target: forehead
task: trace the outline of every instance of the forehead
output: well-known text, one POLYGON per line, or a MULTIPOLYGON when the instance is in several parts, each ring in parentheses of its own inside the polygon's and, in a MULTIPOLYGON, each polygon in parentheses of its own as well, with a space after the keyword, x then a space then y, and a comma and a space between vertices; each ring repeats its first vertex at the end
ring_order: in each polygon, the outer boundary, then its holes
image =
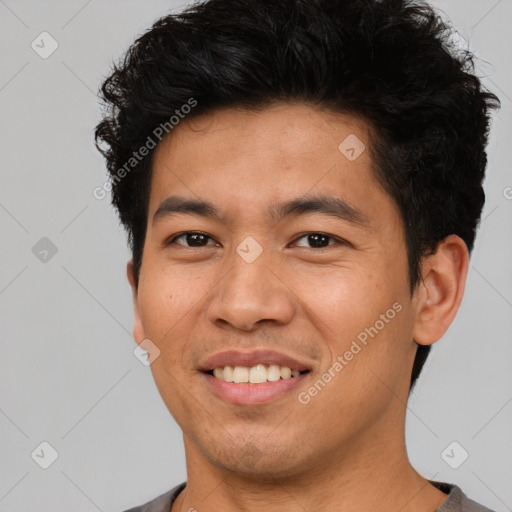
POLYGON ((382 201, 392 202, 390 197, 381 189, 375 177, 370 152, 370 128, 361 120, 350 115, 328 112, 305 105, 279 104, 259 111, 230 108, 214 111, 181 121, 158 146, 153 161, 153 170, 149 212, 151 216, 166 198, 176 194, 193 199, 204 199, 226 210, 233 209, 236 214, 260 211, 267 213, 273 203, 299 198, 306 195, 331 195, 370 213, 378 214, 382 201))
MULTIPOLYGON (((348 139, 348 146, 352 145, 357 150, 356 157, 360 151, 364 161, 369 159, 369 154, 363 148, 369 144, 370 126, 363 120, 347 114, 334 113, 304 104, 277 103, 264 109, 255 111, 239 108, 227 108, 215 110, 183 120, 174 128, 157 148, 155 159, 157 163, 162 158, 169 158, 169 150, 182 160, 188 150, 195 149, 186 159, 195 161, 215 158, 214 164, 234 160, 237 155, 240 159, 259 154, 295 163, 312 160, 318 160, 320 154, 325 157, 332 156, 338 157, 343 155, 339 148, 340 143, 348 139)), ((351 156, 348 152, 345 156, 351 156)))

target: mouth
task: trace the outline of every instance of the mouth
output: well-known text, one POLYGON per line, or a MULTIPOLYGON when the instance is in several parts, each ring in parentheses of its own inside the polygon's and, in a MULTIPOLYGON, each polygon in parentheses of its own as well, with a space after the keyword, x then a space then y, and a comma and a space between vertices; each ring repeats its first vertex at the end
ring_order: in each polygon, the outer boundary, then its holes
MULTIPOLYGON (((293 396, 291 393, 293 389, 300 385, 303 380, 308 378, 309 370, 302 371, 288 377, 287 375, 290 368, 285 369, 285 376, 273 381, 267 380, 260 382, 228 382, 215 376, 214 371, 202 372, 209 390, 216 398, 220 398, 222 401, 239 406, 254 406, 266 404, 279 399, 284 400, 293 396)), ((237 380, 246 380, 247 368, 242 368, 242 371, 237 371, 237 380)), ((226 367, 223 368, 225 373, 226 367)))
POLYGON ((208 359, 199 370, 203 374, 209 390, 213 392, 215 396, 229 403, 240 405, 258 405, 267 403, 290 394, 291 390, 298 386, 312 371, 311 365, 305 364, 290 356, 267 350, 256 350, 249 353, 234 351, 220 353, 208 359))
POLYGON ((310 372, 310 370, 301 370, 293 369, 288 366, 283 366, 275 364, 267 365, 261 364, 257 364, 251 367, 241 366, 231 366, 217 367, 205 372, 215 378, 223 382, 230 383, 245 383, 253 385, 257 385, 268 382, 276 382, 282 380, 293 379, 310 372))

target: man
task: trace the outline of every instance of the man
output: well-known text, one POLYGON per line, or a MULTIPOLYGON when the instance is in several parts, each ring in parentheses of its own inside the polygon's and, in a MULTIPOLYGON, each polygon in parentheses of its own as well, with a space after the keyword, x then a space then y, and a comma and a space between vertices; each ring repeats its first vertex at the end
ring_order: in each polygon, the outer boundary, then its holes
POLYGON ((490 110, 500 103, 472 73, 471 54, 458 51, 448 42, 449 30, 429 6, 406 0, 211 0, 160 20, 133 45, 101 89, 108 109, 95 134, 106 159, 112 182, 112 199, 129 234, 133 258, 126 267, 134 299, 134 338, 149 354, 152 373, 163 400, 183 432, 187 464, 187 481, 135 511, 398 511, 407 512, 486 511, 452 484, 427 480, 410 465, 405 446, 405 413, 408 396, 432 345, 443 336, 455 316, 463 296, 469 257, 484 201, 483 184, 490 110))

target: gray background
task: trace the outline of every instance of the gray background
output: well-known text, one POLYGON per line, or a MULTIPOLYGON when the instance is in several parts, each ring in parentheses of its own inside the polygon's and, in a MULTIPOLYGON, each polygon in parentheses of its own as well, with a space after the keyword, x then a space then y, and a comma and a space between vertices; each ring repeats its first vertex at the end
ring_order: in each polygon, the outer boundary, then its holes
MULTIPOLYGON (((0 0, 0 150, 2 185, 0 189, 0 221, 2 237, 2 263, 0 267, 0 293, 2 353, 0 360, 0 511, 118 511, 148 500, 186 479, 181 433, 159 396, 149 370, 133 356, 131 295, 125 276, 125 264, 129 256, 123 232, 107 199, 95 200, 91 191, 105 181, 104 162, 93 146, 92 131, 100 116, 95 93, 113 58, 118 58, 133 40, 158 17, 185 4, 169 1, 30 1, 0 0), (42 31, 48 31, 60 46, 45 60, 30 47, 42 31), (37 447, 45 440, 58 452, 58 459, 46 470, 39 466, 51 452, 37 447), (48 244, 42 237, 50 239, 58 252, 45 254, 48 244)), ((432 3, 444 11, 481 60, 477 70, 485 85, 500 96, 502 108, 493 123, 486 188, 487 200, 474 251, 463 306, 446 336, 437 344, 408 407, 407 439, 411 461, 426 478, 457 483, 470 497, 498 511, 512 510, 512 384, 510 366, 512 359, 512 176, 510 170, 512 131, 512 72, 510 68, 512 0, 437 0, 432 3), (440 455, 455 440, 470 456, 458 469, 452 469, 440 455)), ((461 457, 461 448, 455 447, 450 461, 461 457)))

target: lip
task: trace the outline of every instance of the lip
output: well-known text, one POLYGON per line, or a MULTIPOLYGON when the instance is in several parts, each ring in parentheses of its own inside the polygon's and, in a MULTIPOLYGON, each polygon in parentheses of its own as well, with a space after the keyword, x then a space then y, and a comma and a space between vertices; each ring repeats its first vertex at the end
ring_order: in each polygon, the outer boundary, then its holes
POLYGON ((199 370, 203 372, 208 372, 218 367, 233 366, 253 367, 258 364, 286 366, 293 370, 303 371, 312 369, 311 365, 306 364, 291 356, 271 350, 265 349, 258 349, 247 352, 235 350, 231 350, 218 353, 208 358, 205 362, 201 364, 199 370))
POLYGON ((292 378, 279 380, 274 382, 268 382, 256 384, 244 383, 230 383, 222 381, 207 373, 201 373, 211 391, 223 400, 236 405, 256 405, 265 404, 282 397, 288 394, 309 376, 309 372, 292 378))

